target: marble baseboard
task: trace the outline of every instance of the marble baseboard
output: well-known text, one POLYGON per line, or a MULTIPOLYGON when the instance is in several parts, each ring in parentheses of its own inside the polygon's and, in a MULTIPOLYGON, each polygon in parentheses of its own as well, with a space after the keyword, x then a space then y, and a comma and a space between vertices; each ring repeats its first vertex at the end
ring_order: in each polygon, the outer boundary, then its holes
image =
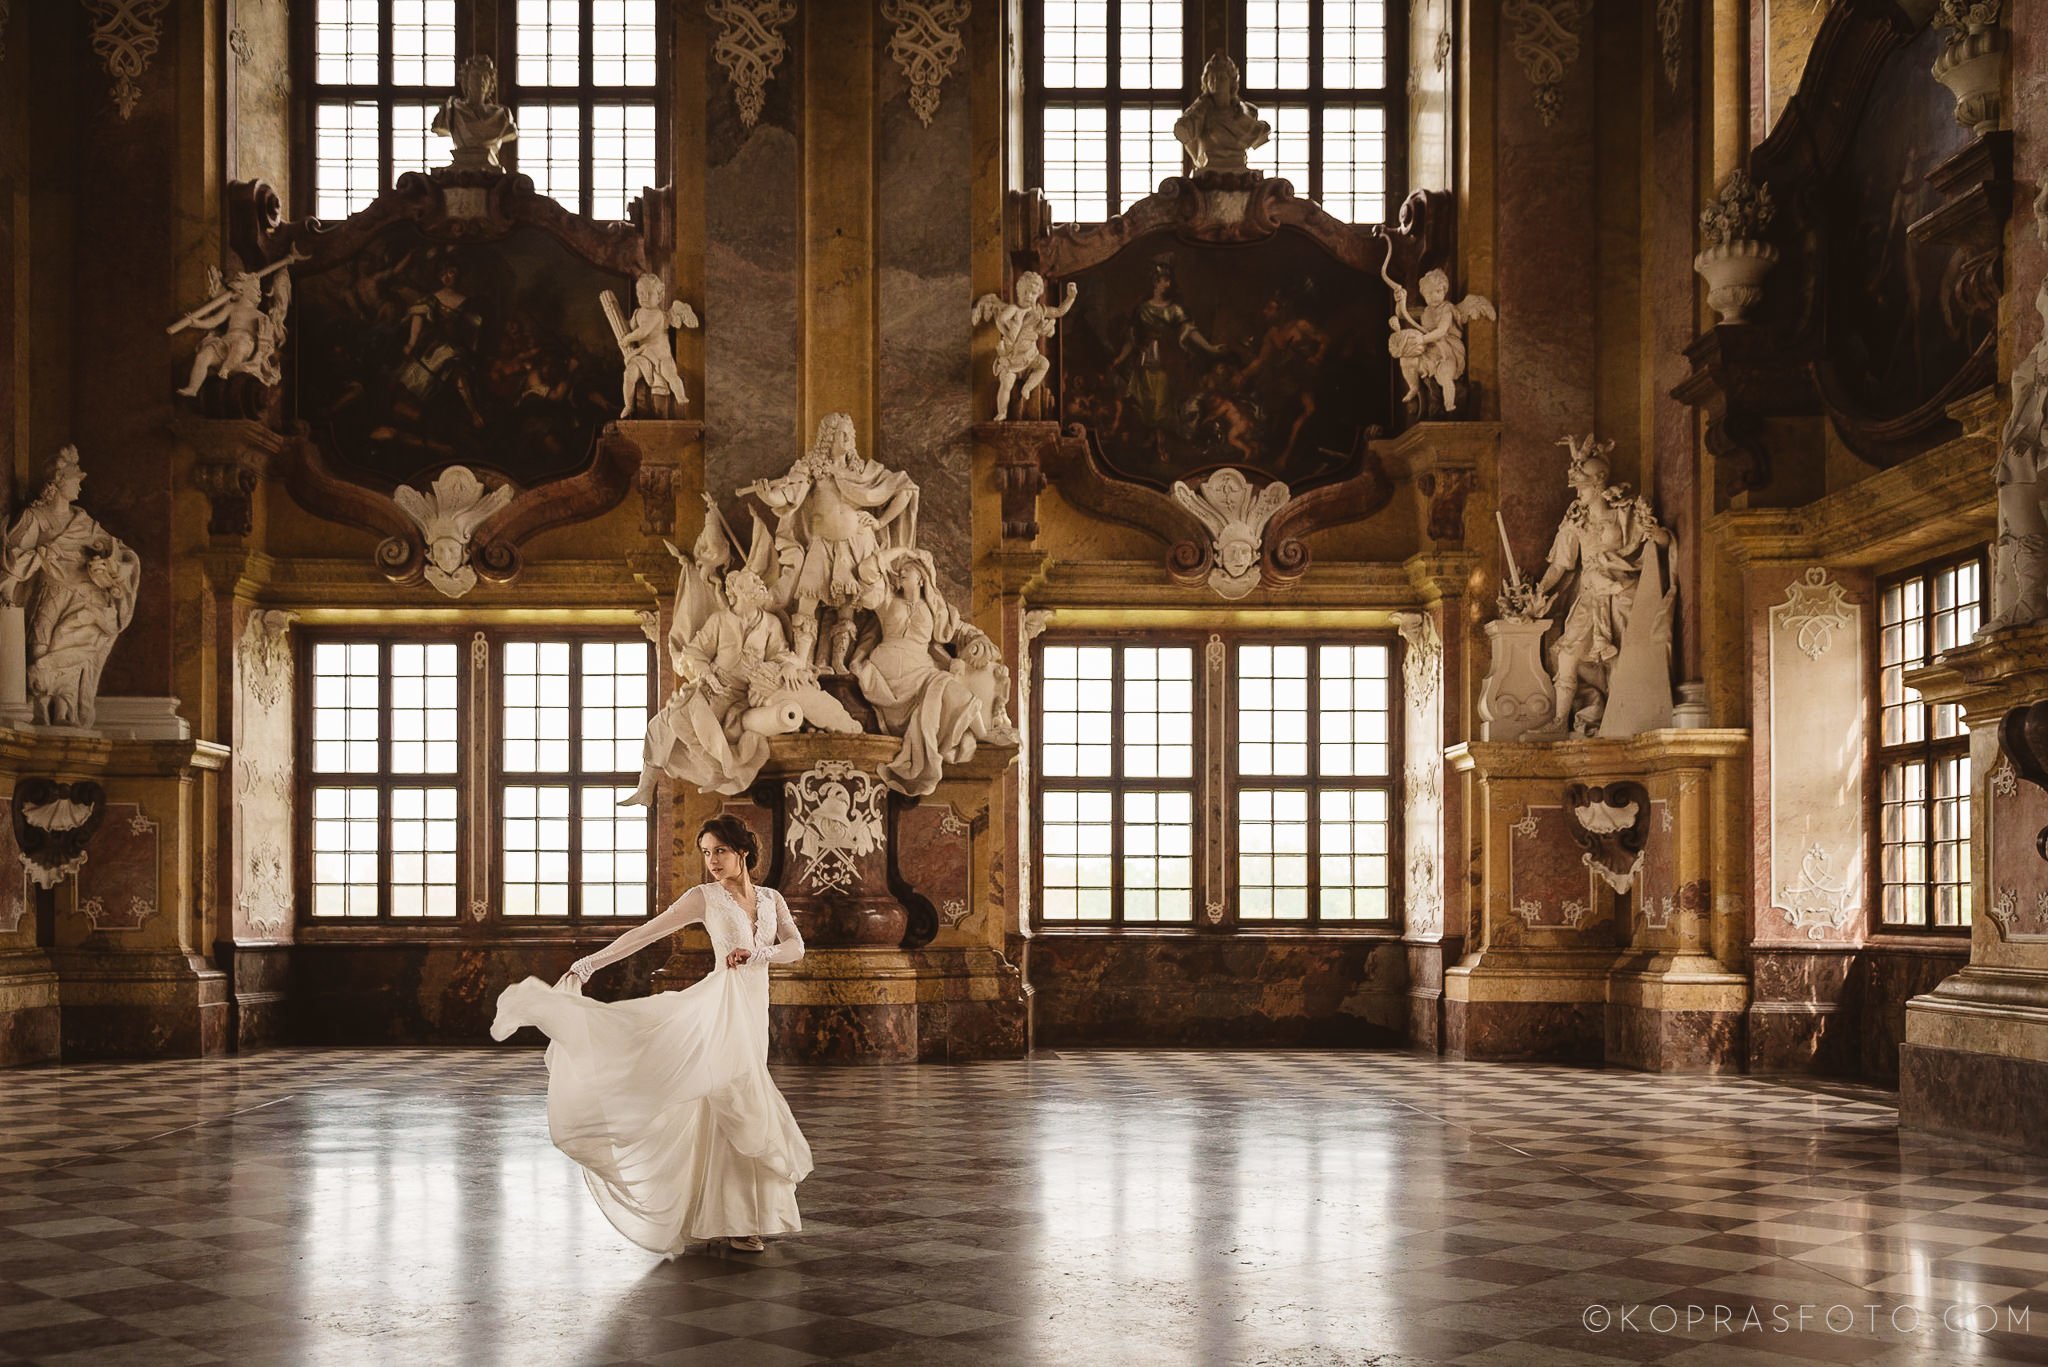
POLYGON ((1718 1073, 1742 1071, 1746 1063, 1744 1013, 1733 1011, 1671 1010, 1618 1002, 1608 1004, 1606 1015, 1605 1063, 1650 1072, 1718 1073))
POLYGON ((1445 1010, 1445 1056, 1470 1061, 1524 1061, 1598 1065, 1604 1061, 1606 1036, 1605 1003, 1504 1001, 1447 999, 1445 1010))
POLYGON ((1760 1002, 1749 1007, 1747 1025, 1747 1066, 1750 1073, 1850 1076, 1855 1072, 1859 1023, 1854 1012, 1841 1010, 1833 1003, 1797 1002, 1760 1002))
POLYGON ((915 1002, 880 1003, 776 1004, 770 1007, 770 1058, 776 1062, 869 1064, 919 1061, 919 1006, 915 1002))
POLYGON ((102 951, 72 948, 50 952, 60 985, 62 1054, 67 1061, 122 1058, 206 1057, 228 1053, 231 1035, 227 977, 198 957, 170 951, 102 951))
MULTIPOLYGON (((291 947, 287 1037, 294 1043, 337 1045, 485 1044, 501 990, 528 975, 554 982, 576 958, 606 943, 607 936, 593 934, 586 940, 422 943, 336 942, 301 944, 291 947)), ((609 1000, 646 995, 661 958, 650 951, 604 969, 588 987, 589 996, 609 1000)), ((539 1032, 527 1030, 513 1038, 538 1044, 539 1032)))
POLYGON ((291 1043, 289 995, 293 946, 287 943, 239 944, 225 941, 217 946, 215 957, 229 977, 230 1033, 233 1050, 240 1052, 291 1043))
POLYGON ((1901 1128, 2048 1153, 2048 1060, 2024 1059, 1906 1042, 1899 1050, 1900 1120, 1901 1128))
POLYGON ((1021 1000, 952 1000, 920 1003, 918 1007, 918 1058, 920 1062, 957 1062, 991 1059, 1021 1059, 1027 1054, 1027 1027, 1025 1003, 1021 1000))
POLYGON ((21 1006, 0 1010, 0 1067, 7 1067, 56 1062, 62 1057, 61 1009, 54 1003, 38 1006, 21 1006))

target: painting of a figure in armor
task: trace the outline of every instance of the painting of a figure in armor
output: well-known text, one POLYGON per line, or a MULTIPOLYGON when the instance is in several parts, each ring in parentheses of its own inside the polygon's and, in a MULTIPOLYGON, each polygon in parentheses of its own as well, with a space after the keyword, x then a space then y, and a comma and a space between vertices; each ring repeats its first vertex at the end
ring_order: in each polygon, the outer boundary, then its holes
POLYGON ((537 227, 522 226, 495 242, 434 243, 410 223, 399 223, 329 270, 304 277, 300 284, 297 410, 332 463, 377 480, 402 482, 449 463, 494 470, 526 487, 582 469, 603 423, 616 414, 622 364, 597 298, 620 280, 584 261, 537 227))
POLYGON ((1160 486, 1224 464, 1259 469, 1300 489, 1345 477, 1360 468, 1364 428, 1388 421, 1387 352, 1380 317, 1386 312, 1385 287, 1376 277, 1341 265, 1305 236, 1285 231, 1258 243, 1193 245, 1159 233, 1078 274, 1079 300, 1062 335, 1062 419, 1086 426, 1104 462, 1125 478, 1160 486))

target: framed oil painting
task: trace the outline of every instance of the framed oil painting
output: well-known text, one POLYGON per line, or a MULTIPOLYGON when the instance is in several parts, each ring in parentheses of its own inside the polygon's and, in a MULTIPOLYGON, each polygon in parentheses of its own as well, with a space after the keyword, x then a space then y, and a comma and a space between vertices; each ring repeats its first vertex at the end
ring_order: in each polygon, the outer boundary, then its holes
POLYGON ((617 415, 622 376, 621 358, 599 303, 600 291, 631 286, 580 257, 543 229, 524 223, 487 242, 433 241, 411 221, 396 221, 334 266, 298 281, 296 407, 329 464, 367 482, 393 486, 452 463, 498 472, 523 488, 574 474, 586 466, 603 425, 617 415))
POLYGON ((1078 303, 1061 330, 1061 420, 1086 427, 1104 464, 1118 476, 1161 488, 1221 465, 1257 469, 1299 491, 1353 476, 1362 465, 1366 429, 1387 424, 1391 411, 1386 316, 1390 311, 1386 287, 1376 276, 1345 266, 1304 233, 1284 229, 1252 242, 1197 243, 1170 232, 1152 232, 1071 277, 1079 287, 1078 303))

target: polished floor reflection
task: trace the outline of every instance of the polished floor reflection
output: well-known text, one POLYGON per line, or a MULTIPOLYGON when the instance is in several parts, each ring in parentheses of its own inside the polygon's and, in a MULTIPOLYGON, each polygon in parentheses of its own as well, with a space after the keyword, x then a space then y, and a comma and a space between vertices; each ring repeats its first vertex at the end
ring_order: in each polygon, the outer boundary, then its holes
POLYGON ((1444 1063, 1395 1054, 1103 1051, 970 1066, 776 1070, 820 1163, 800 1193, 808 1229, 761 1254, 652 1259, 615 1236, 547 1138, 537 1051, 284 1051, 237 1059, 0 1071, 0 1363, 93 1364, 760 1364, 810 1363, 1336 1364, 1852 1361, 1867 1364, 2048 1361, 2048 1163, 1899 1135, 1889 1094, 1846 1087, 1444 1063))

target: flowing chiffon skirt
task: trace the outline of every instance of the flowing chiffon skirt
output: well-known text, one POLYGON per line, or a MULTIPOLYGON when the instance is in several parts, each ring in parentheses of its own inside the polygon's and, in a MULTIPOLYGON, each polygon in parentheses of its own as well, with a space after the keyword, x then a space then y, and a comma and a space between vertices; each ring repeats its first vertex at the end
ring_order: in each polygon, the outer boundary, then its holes
POLYGON ((784 1234, 801 1229, 794 1188, 812 1169, 811 1151, 767 1069, 768 975, 766 967, 719 968, 688 989, 610 1004, 583 997, 573 977, 554 988, 531 976, 502 992, 491 1034, 501 1041, 526 1024, 547 1034, 548 1114, 552 1141, 583 1168, 587 1185, 607 1219, 628 1239, 656 1253, 677 1253, 690 1241, 726 1236, 784 1234))

